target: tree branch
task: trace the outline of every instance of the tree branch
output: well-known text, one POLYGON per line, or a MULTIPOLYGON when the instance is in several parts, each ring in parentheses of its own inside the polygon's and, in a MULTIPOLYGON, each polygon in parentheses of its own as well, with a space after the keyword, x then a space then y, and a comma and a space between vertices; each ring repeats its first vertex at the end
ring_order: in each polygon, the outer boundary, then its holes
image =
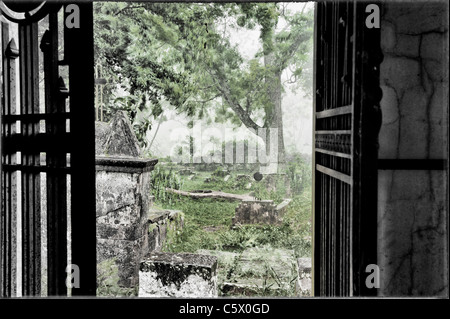
POLYGON ((129 3, 127 3, 127 6, 121 9, 114 14, 116 16, 128 10, 140 8, 146 8, 146 6, 144 5, 134 5, 134 6, 129 3))
POLYGON ((242 107, 237 101, 235 101, 226 82, 226 80, 216 73, 209 69, 208 72, 216 83, 216 89, 220 92, 222 96, 242 122, 246 127, 256 130, 263 128, 255 123, 251 118, 249 114, 242 107))
POLYGON ((282 57, 277 64, 279 65, 280 70, 284 70, 285 69, 288 62, 296 52, 300 45, 302 43, 310 38, 310 35, 304 33, 300 33, 294 40, 293 42, 285 52, 284 51, 282 57))
POLYGON ((220 94, 216 94, 216 95, 206 100, 194 100, 194 102, 200 103, 204 104, 213 100, 217 98, 223 96, 220 94))

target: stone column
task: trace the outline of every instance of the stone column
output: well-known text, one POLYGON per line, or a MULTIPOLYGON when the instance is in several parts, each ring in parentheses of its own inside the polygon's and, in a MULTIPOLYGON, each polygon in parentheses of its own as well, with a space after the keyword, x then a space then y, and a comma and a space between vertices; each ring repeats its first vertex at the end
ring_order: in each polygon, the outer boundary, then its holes
POLYGON ((138 284, 139 276, 139 263, 142 257, 148 253, 148 212, 151 205, 150 194, 150 174, 158 160, 153 159, 147 159, 116 157, 96 156, 96 163, 96 190, 97 238, 97 263, 113 258, 118 268, 119 285, 123 287, 134 287, 138 284))

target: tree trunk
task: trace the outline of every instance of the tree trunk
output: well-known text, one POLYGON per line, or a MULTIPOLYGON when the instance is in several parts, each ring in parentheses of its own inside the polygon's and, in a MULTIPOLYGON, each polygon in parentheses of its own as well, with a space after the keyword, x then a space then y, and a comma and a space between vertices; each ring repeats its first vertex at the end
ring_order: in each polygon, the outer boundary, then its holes
POLYGON ((283 131, 282 102, 282 93, 281 74, 282 70, 277 67, 274 52, 264 55, 264 62, 266 67, 272 70, 271 74, 265 79, 267 85, 270 102, 270 106, 266 111, 266 121, 264 126, 267 128, 266 135, 266 146, 267 156, 269 156, 272 149, 270 141, 270 134, 273 129, 277 130, 278 154, 277 165, 278 163, 278 171, 283 170, 285 162, 285 151, 283 131))

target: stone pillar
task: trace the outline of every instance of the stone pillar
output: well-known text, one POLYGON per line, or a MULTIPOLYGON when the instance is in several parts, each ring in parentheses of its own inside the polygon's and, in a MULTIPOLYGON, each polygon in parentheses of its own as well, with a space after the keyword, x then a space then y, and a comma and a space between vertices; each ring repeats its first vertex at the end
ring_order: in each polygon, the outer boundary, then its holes
POLYGON ((150 172, 158 161, 153 159, 96 156, 96 173, 97 231, 97 263, 113 258, 118 267, 119 285, 123 287, 135 287, 138 283, 139 263, 142 257, 148 253, 148 212, 151 205, 150 198, 150 172))

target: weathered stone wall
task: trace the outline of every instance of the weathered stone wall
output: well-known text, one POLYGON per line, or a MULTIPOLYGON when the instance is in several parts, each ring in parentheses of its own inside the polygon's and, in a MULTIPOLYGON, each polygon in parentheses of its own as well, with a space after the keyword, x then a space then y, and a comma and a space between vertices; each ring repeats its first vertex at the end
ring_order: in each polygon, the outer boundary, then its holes
POLYGON ((105 260, 113 258, 118 266, 119 272, 119 285, 125 287, 135 287, 138 283, 139 263, 142 257, 149 252, 148 243, 148 213, 151 203, 149 199, 150 189, 150 172, 156 164, 156 160, 143 160, 105 157, 97 156, 96 192, 97 200, 97 262, 100 263, 105 260))
POLYGON ((206 298, 217 297, 217 257, 213 256, 197 254, 180 254, 153 252, 142 260, 140 267, 139 278, 139 297, 195 297, 206 298))
POLYGON ((125 113, 120 111, 115 114, 110 123, 96 122, 96 196, 97 260, 99 264, 107 260, 113 259, 118 269, 119 285, 123 287, 136 287, 138 283, 139 264, 142 257, 149 252, 148 212, 152 204, 150 195, 151 183, 150 174, 158 160, 139 158, 141 151, 129 121, 125 113))
POLYGON ((148 251, 160 251, 164 246, 165 243, 170 244, 170 240, 174 238, 177 234, 177 232, 181 231, 184 225, 184 215, 181 211, 177 210, 168 210, 150 209, 148 216, 148 251))
MULTIPOLYGON (((382 3, 381 36, 381 44, 384 56, 380 71, 380 80, 383 93, 381 104, 383 122, 379 137, 379 159, 447 159, 448 145, 448 3, 444 1, 409 2, 387 1, 382 3)), ((379 296, 442 296, 448 294, 448 252, 447 239, 448 207, 446 202, 447 190, 447 171, 437 170, 379 170, 378 227, 378 264, 381 270, 379 296)))

